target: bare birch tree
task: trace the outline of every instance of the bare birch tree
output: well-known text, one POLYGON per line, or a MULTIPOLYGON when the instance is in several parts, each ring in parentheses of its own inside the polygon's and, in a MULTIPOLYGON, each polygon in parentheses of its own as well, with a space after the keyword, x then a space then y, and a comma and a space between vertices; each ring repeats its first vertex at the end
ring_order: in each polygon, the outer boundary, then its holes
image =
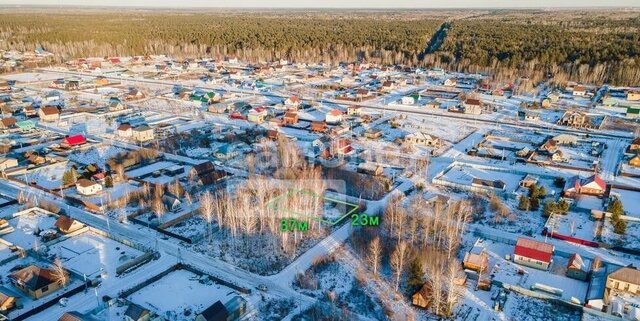
POLYGON ((404 269, 405 262, 408 254, 408 246, 406 241, 402 240, 398 242, 398 243, 391 256, 390 260, 390 264, 393 271, 395 275, 395 290, 397 293, 399 286, 401 277, 403 273, 404 269))

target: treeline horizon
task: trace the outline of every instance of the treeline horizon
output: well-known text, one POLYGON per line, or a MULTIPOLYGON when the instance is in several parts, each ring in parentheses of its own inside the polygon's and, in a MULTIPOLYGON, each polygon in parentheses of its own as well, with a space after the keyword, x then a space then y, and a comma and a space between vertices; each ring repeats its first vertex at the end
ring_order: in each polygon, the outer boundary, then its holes
POLYGON ((32 50, 40 46, 55 54, 55 62, 64 62, 78 57, 165 54, 177 59, 192 58, 223 58, 230 55, 252 63, 280 59, 296 62, 322 62, 332 64, 343 62, 364 61, 388 65, 405 65, 423 67, 440 67, 457 71, 490 73, 498 81, 523 77, 536 81, 553 78, 559 81, 573 80, 599 84, 640 85, 640 11, 575 11, 513 10, 437 11, 409 10, 360 12, 321 10, 310 12, 231 10, 218 13, 176 12, 145 10, 126 10, 122 12, 87 10, 74 13, 33 11, 15 12, 0 10, 0 49, 32 50), (441 35, 440 43, 432 44, 441 35), (445 22, 448 28, 440 30, 445 22))

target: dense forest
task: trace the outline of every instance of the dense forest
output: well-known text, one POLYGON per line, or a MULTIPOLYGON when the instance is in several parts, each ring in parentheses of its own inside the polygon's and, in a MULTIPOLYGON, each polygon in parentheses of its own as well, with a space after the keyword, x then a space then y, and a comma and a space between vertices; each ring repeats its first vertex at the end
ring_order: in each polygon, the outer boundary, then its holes
POLYGON ((364 60, 377 63, 443 67, 463 71, 491 72, 498 80, 519 77, 541 80, 551 76, 560 81, 575 80, 596 83, 605 82, 624 85, 640 84, 640 10, 614 11, 542 11, 429 11, 423 10, 385 11, 263 11, 176 12, 132 10, 124 12, 81 10, 74 13, 23 9, 19 12, 6 9, 0 12, 0 48, 27 50, 40 46, 55 53, 60 61, 81 56, 105 56, 153 54, 167 54, 178 58, 235 56, 251 62, 281 58, 297 61, 334 63, 344 61, 364 60))
POLYGON ((640 83, 640 14, 630 18, 618 19, 602 17, 591 17, 587 15, 576 17, 565 14, 566 20, 545 19, 550 15, 511 18, 503 17, 499 20, 494 17, 485 17, 454 21, 443 44, 433 59, 439 64, 461 70, 506 72, 508 77, 512 77, 511 71, 517 70, 519 75, 538 80, 550 75, 563 80, 567 79, 598 83, 606 82, 632 85, 640 83))
POLYGON ((177 13, 129 12, 125 13, 81 14, 0 14, 0 35, 10 48, 27 49, 40 45, 66 59, 77 56, 109 56, 139 54, 168 54, 176 57, 203 56, 221 57, 229 55, 237 56, 250 61, 284 58, 296 61, 316 61, 333 62, 363 59, 389 64, 404 63, 417 63, 417 56, 442 21, 434 19, 398 20, 386 15, 374 15, 367 19, 355 17, 296 16, 282 15, 266 16, 258 14, 177 13))

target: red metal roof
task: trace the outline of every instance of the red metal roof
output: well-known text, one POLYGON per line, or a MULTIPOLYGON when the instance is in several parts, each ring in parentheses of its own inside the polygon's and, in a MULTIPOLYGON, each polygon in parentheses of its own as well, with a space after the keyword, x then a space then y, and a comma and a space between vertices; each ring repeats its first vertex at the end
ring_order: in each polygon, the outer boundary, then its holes
POLYGON ((594 182, 600 187, 604 190, 605 188, 606 190, 606 184, 599 176, 595 175, 592 176, 586 179, 585 183, 583 185, 589 184, 589 183, 593 181, 594 182))
POLYGON ((514 254, 533 259, 549 263, 553 257, 554 246, 550 244, 524 238, 519 238, 515 247, 514 254))
POLYGON ((74 136, 70 136, 64 139, 64 143, 68 144, 70 146, 78 145, 86 143, 86 140, 84 136, 82 135, 76 135, 74 136))

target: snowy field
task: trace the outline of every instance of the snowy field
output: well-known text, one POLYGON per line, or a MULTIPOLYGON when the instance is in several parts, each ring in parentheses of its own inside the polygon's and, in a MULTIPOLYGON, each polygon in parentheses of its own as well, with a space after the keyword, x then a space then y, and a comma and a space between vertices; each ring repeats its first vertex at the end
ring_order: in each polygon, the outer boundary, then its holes
POLYGON ((116 268, 121 265, 143 254, 142 252, 106 237, 90 232, 86 232, 50 246, 49 253, 56 255, 62 259, 65 267, 78 273, 93 278, 101 275, 103 271, 107 273, 107 277, 116 275, 116 268))
POLYGON ((184 320, 183 312, 189 310, 194 314, 200 313, 214 303, 219 300, 224 303, 239 294, 233 289, 217 284, 206 282, 202 283, 197 279, 198 275, 186 270, 177 270, 167 275, 161 279, 145 287, 128 297, 130 301, 154 311, 160 315, 171 321, 177 321, 184 320))

